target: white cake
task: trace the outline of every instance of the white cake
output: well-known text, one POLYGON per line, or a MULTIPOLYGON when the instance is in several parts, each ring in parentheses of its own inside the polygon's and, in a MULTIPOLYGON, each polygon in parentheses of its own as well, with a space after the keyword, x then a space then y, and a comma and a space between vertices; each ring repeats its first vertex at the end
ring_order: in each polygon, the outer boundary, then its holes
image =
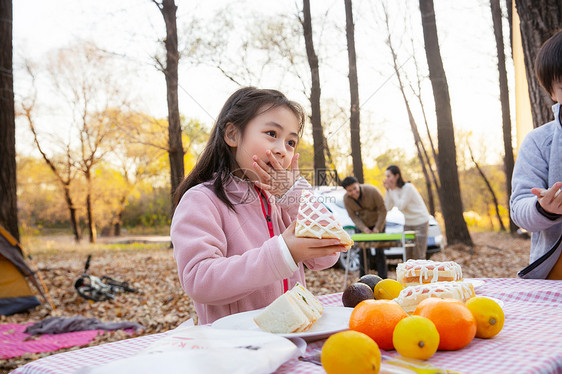
POLYGON ((450 282, 440 282, 430 283, 407 287, 402 290, 397 298, 393 299, 408 313, 411 313, 415 311, 416 307, 424 300, 431 297, 443 298, 450 298, 458 300, 464 303, 470 298, 475 296, 474 290, 471 283, 460 281, 454 281, 450 282))
POLYGON ((280 296, 269 305, 259 314, 253 319, 262 330, 273 333, 287 333, 302 332, 308 330, 317 319, 320 318, 323 311, 323 307, 313 294, 297 282, 293 288, 280 296))
POLYGON ((428 260, 418 260, 410 259, 404 263, 399 263, 396 269, 397 281, 406 287, 430 283, 441 282, 460 281, 463 279, 461 266, 453 261, 439 262, 428 260))

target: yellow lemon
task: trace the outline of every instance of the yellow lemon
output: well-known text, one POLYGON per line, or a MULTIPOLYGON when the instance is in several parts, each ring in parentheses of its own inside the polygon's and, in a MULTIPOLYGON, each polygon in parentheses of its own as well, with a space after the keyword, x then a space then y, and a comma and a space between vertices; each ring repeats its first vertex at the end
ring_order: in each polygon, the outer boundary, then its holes
POLYGON ((374 295, 375 299, 379 300, 384 299, 391 300, 397 298, 400 293, 404 288, 402 284, 401 284, 395 280, 391 279, 384 279, 376 284, 374 291, 374 295))
POLYGON ((500 305, 495 301, 489 298, 481 296, 476 296, 466 301, 465 304, 471 312, 476 320, 477 324, 477 328, 476 337, 481 338, 491 338, 498 334, 503 328, 505 318, 504 313, 500 305))
POLYGON ((328 374, 369 373, 375 374, 379 372, 381 364, 381 354, 378 346, 375 341, 365 334, 355 331, 350 330, 337 333, 329 337, 323 346, 321 354, 321 362, 323 367, 328 374))
POLYGON ((434 323, 427 318, 419 316, 410 316, 400 321, 396 326, 393 333, 393 343, 397 352, 404 357, 421 360, 425 360, 431 357, 438 349, 440 338, 438 331, 434 323))

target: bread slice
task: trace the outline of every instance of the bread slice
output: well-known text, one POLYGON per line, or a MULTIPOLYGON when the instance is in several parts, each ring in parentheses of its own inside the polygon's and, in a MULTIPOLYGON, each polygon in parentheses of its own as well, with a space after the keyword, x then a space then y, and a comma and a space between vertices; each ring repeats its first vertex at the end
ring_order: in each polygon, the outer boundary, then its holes
POLYGON ((256 316, 254 320, 256 323, 262 330, 273 333, 289 333, 298 331, 309 324, 308 318, 306 316, 293 298, 287 296, 287 292, 272 302, 269 306, 265 308, 263 312, 256 316))
POLYGON ((307 190, 303 190, 302 192, 295 230, 295 235, 298 237, 323 238, 334 238, 339 239, 342 245, 347 249, 351 248, 353 241, 349 235, 344 231, 342 227, 333 215, 311 191, 307 190))
POLYGON ((303 332, 309 329, 316 320, 321 317, 323 311, 323 307, 313 294, 297 282, 293 288, 280 296, 269 305, 259 314, 253 319, 262 330, 273 333, 288 333, 303 332))
POLYGON ((298 300, 300 304, 299 304, 304 313, 307 314, 308 318, 315 321, 322 315, 323 311, 323 306, 319 300, 308 290, 298 282, 297 282, 291 291, 291 292, 298 300))

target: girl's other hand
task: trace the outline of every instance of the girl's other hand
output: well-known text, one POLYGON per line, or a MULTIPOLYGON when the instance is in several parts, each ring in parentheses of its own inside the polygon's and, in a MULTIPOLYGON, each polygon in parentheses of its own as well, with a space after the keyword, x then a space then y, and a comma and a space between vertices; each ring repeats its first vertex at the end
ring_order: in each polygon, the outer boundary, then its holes
POLYGON ((266 163, 261 160, 255 154, 253 157, 254 162, 253 166, 258 176, 259 179, 253 183, 260 188, 269 192, 277 198, 281 198, 294 184, 299 177, 298 161, 299 155, 298 153, 293 156, 288 170, 284 168, 278 159, 274 156, 270 150, 265 151, 270 162, 266 163))
POLYGON ((282 235, 285 242, 296 264, 309 259, 323 257, 332 255, 338 252, 346 252, 347 250, 340 242, 338 239, 333 239, 301 238, 295 236, 295 232, 296 221, 294 221, 285 231, 282 235))
POLYGON ((548 189, 536 188, 532 188, 530 192, 536 195, 539 203, 545 211, 555 214, 562 214, 562 195, 561 190, 562 186, 562 182, 556 182, 552 187, 548 189))

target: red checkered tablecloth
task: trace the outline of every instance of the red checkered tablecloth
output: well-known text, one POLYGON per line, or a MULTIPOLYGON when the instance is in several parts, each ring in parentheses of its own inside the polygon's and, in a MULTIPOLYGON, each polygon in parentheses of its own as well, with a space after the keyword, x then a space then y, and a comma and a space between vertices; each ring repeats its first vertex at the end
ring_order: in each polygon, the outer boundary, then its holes
MULTIPOLYGON (((458 351, 446 352, 438 352, 427 361, 439 368, 458 371, 465 374, 472 373, 502 373, 534 373, 539 374, 562 373, 562 281, 507 279, 482 279, 485 283, 476 290, 477 294, 496 298, 503 301, 506 318, 504 328, 499 335, 491 339, 475 339, 466 347, 458 351)), ((13 373, 61 374, 70 373, 83 366, 100 365, 116 359, 130 357, 165 335, 160 333, 54 355, 29 363, 17 369, 13 373)), ((295 359, 287 362, 276 373, 324 373, 321 366, 295 359)), ((341 306, 341 294, 318 296, 323 304, 329 306, 341 306)), ((321 349, 324 340, 308 343, 307 355, 311 355, 321 349)), ((398 355, 393 350, 390 355, 398 355)))

